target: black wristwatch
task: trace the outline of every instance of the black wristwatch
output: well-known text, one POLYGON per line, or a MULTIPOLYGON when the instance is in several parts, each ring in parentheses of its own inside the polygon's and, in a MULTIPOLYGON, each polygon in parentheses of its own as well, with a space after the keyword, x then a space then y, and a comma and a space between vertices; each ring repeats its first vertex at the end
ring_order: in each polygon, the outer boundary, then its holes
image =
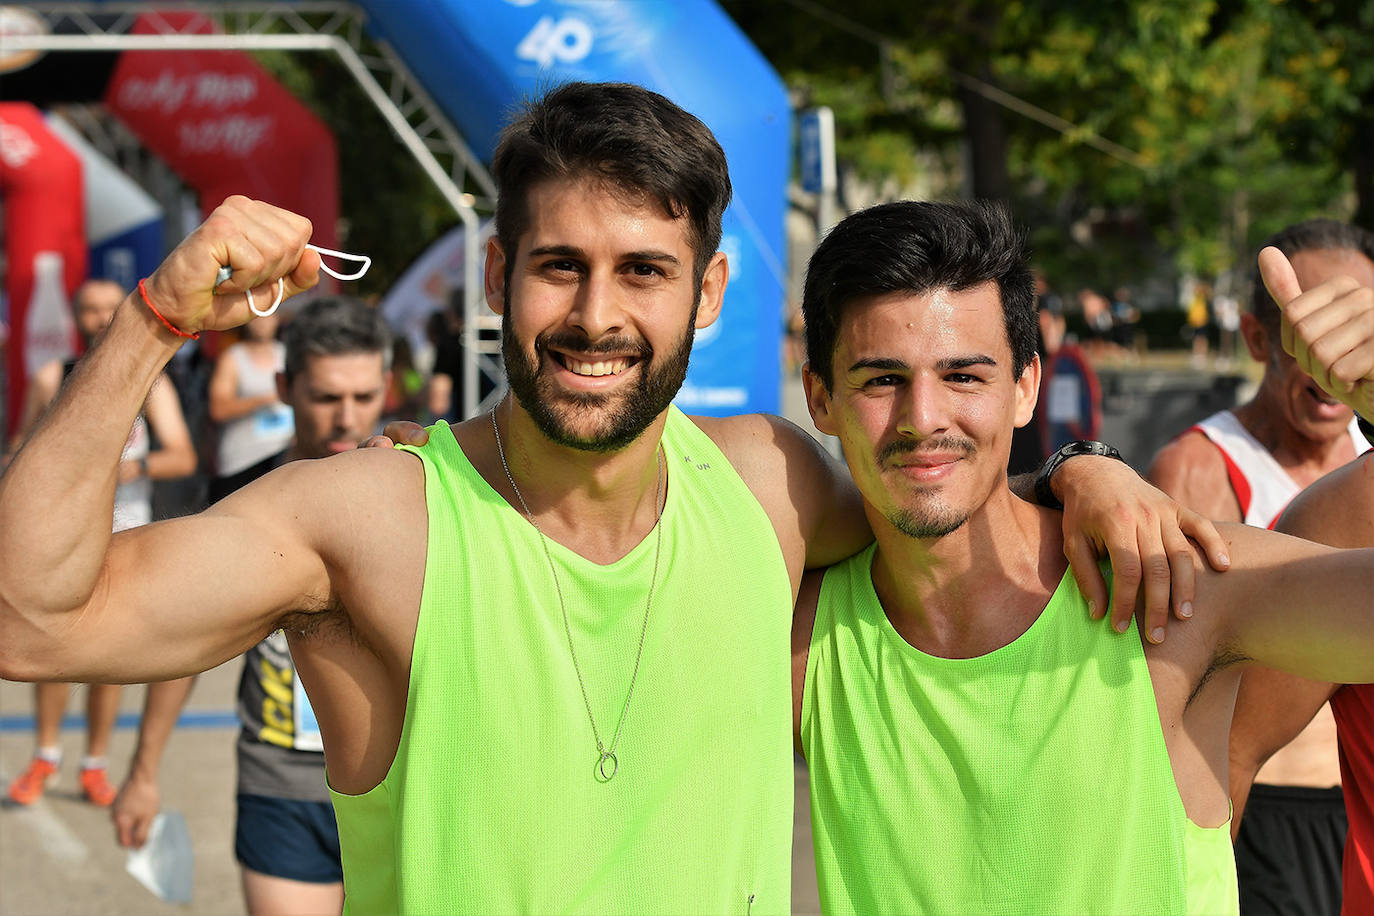
POLYGON ((1045 508, 1064 509, 1063 503, 1055 496, 1051 486, 1051 479, 1056 470, 1066 461, 1073 457, 1086 455, 1103 456, 1125 462, 1119 451, 1114 447, 1103 442, 1084 440, 1077 440, 1062 446, 1047 459, 1037 474, 1034 485, 1034 492, 1037 503, 1045 508))
POLYGON ((1358 428, 1370 445, 1374 448, 1374 424, 1357 414, 1358 428))

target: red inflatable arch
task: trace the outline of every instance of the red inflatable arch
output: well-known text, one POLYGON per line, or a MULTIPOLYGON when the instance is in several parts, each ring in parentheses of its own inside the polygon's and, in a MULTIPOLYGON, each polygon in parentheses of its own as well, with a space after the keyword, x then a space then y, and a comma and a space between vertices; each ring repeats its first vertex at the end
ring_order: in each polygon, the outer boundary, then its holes
POLYGON ((47 127, 40 110, 25 102, 0 102, 0 196, 3 200, 4 236, 8 266, 5 287, 9 303, 11 334, 7 364, 7 435, 13 433, 21 411, 27 381, 22 343, 27 327, 27 312, 34 282, 34 256, 40 251, 55 251, 63 256, 65 286, 68 297, 84 278, 87 268, 87 248, 84 232, 83 188, 80 160, 47 127))

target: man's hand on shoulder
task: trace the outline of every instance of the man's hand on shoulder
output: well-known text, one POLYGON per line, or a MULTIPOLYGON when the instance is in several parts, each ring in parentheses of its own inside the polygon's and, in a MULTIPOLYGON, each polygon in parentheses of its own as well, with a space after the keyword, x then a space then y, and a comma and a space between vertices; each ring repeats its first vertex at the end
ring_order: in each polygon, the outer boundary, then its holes
POLYGON ((1211 521, 1186 508, 1143 480, 1126 463, 1101 457, 1076 457, 1063 464, 1056 475, 1056 488, 1064 503, 1064 549, 1077 583, 1095 617, 1104 615, 1108 606, 1107 588, 1097 560, 1109 557, 1113 573, 1110 607, 1113 627, 1124 632, 1143 592, 1144 612, 1142 631, 1152 643, 1163 641, 1171 607, 1180 620, 1192 616, 1199 559, 1188 539, 1196 541, 1212 568, 1222 572, 1230 566, 1227 544, 1211 521))
POLYGON ((393 448, 399 445, 407 445, 419 447, 428 443, 428 432, 424 427, 414 422, 401 420, 394 420, 386 425, 382 434, 373 436, 363 442, 362 447, 367 448, 393 448))

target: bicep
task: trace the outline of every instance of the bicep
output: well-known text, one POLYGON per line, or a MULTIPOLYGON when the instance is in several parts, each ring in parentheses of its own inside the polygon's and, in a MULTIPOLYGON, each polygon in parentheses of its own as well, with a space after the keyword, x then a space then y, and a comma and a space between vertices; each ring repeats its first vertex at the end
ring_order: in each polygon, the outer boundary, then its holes
POLYGON ((1374 547, 1374 488, 1368 484, 1374 477, 1374 450, 1320 479, 1308 487, 1291 502, 1276 524, 1276 530, 1327 545, 1347 548, 1374 547))
POLYGON ((325 562, 313 544, 310 528, 317 521, 290 492, 290 474, 281 479, 266 478, 198 515, 145 526, 114 535, 97 587, 84 607, 67 616, 51 636, 48 649, 59 680, 136 683, 177 677, 207 669, 240 653, 268 634, 288 612, 325 610, 329 602, 329 579, 325 562))
POLYGON ((1206 599, 1224 631, 1217 644, 1243 658, 1302 677, 1335 683, 1361 683, 1374 680, 1374 605, 1368 597, 1374 593, 1374 549, 1336 550, 1278 533, 1241 525, 1226 525, 1223 533, 1231 543, 1232 570, 1206 576, 1206 599))

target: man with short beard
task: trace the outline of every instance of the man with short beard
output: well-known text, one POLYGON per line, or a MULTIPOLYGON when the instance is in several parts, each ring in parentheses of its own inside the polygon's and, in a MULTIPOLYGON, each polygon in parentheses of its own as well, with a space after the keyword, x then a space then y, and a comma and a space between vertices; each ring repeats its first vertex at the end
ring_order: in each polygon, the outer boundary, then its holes
MULTIPOLYGON (((569 83, 533 101, 503 134, 492 164, 501 199, 485 266, 486 301, 501 314, 517 392, 488 415, 434 428, 426 448, 354 450, 321 462, 291 462, 199 515, 111 539, 98 533, 110 503, 107 475, 94 473, 151 377, 187 334, 240 324, 279 290, 296 294, 318 280, 308 221, 260 202, 230 197, 121 307, 107 337, 0 483, 0 677, 151 680, 187 674, 221 662, 281 626, 319 719, 342 846, 347 907, 358 913, 484 911, 788 912, 794 763, 788 740, 786 650, 792 601, 805 566, 835 562, 872 537, 847 477, 808 436, 784 421, 757 416, 690 419, 670 406, 693 331, 717 319, 729 272, 718 242, 730 187, 723 151, 702 123, 663 97, 633 85, 569 83), (235 271, 216 292, 218 265, 235 271)), ((1170 563, 1176 564, 1175 611, 1189 603, 1194 562, 1178 523, 1206 537, 1213 562, 1224 563, 1214 530, 1154 495, 1122 494, 1140 483, 1122 465, 1101 459, 1070 463, 1073 489, 1092 493, 1089 532, 1071 535, 1076 564, 1105 612, 1107 592, 1090 557, 1095 542, 1138 570, 1113 586, 1132 605, 1142 566, 1148 612, 1156 622, 1168 614, 1170 563)))
MULTIPOLYGON (((1250 313, 1242 317, 1242 333, 1253 358, 1265 367, 1257 393, 1245 404, 1209 416, 1159 450, 1147 474, 1148 479, 1181 502, 1213 519, 1272 528, 1287 504, 1308 485, 1349 462, 1367 447, 1350 408, 1325 392, 1280 345, 1280 309, 1256 275, 1250 313)), ((1323 706, 1291 743, 1274 753, 1257 776, 1252 772, 1236 785, 1234 827, 1242 909, 1247 914, 1337 914, 1341 908, 1341 850, 1345 842, 1346 822, 1336 750, 1336 729, 1331 710, 1323 706)), ((1364 228, 1320 218, 1287 227, 1265 242, 1288 255, 1304 289, 1344 275, 1374 286, 1374 235, 1364 228)), ((1235 722, 1238 731, 1269 728, 1274 698, 1262 686, 1264 678, 1258 671, 1242 680, 1235 722)), ((1237 748, 1242 771, 1254 760, 1247 748, 1237 748)))
MULTIPOLYGON (((810 768, 812 824, 822 905, 827 913, 1235 913, 1238 905, 1229 831, 1227 742, 1240 672, 1253 663, 1332 681, 1374 681, 1374 550, 1335 551, 1244 525, 1222 528, 1234 549, 1233 572, 1199 576, 1196 617, 1174 624, 1168 642, 1114 638, 1089 622, 1085 599, 1066 570, 1060 529, 1049 511, 1013 498, 1004 472, 1013 428, 1030 421, 1040 379, 1032 283, 1021 236, 998 207, 901 202, 853 214, 832 229, 810 260, 804 300, 809 359, 804 378, 816 428, 839 437, 877 539, 872 547, 802 582, 793 635, 794 737, 810 768)), ((1282 299, 1297 314, 1358 315, 1374 338, 1374 290, 1343 278, 1282 299)), ((1291 291, 1293 270, 1280 251, 1265 250, 1265 278, 1291 291)), ((1345 395, 1374 411, 1374 363, 1355 349, 1369 388, 1345 395)), ((1349 335, 1335 334, 1331 345, 1351 349, 1349 335)))

